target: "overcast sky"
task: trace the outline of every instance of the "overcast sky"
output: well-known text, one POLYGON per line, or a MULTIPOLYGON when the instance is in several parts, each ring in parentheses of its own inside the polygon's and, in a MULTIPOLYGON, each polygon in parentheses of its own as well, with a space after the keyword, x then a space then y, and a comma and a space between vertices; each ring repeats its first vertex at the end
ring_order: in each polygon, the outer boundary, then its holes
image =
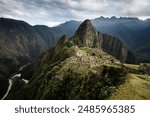
POLYGON ((81 21, 88 18, 89 19, 98 18, 96 17, 104 16, 108 17, 115 16, 119 17, 120 16, 129 16, 133 17, 146 18, 150 16, 150 0, 0 0, 0 17, 12 18, 16 19, 23 20, 33 25, 37 24, 41 24, 51 26, 57 25, 66 21, 71 20, 79 20, 81 21))

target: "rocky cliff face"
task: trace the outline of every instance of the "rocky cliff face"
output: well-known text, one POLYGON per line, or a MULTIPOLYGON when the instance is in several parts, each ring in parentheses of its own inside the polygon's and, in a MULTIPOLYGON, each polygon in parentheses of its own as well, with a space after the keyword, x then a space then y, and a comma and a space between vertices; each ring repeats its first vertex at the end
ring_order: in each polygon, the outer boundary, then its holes
POLYGON ((134 55, 130 52, 129 52, 125 46, 121 41, 121 40, 118 39, 114 37, 104 34, 100 33, 102 32, 97 32, 95 27, 93 27, 90 20, 85 20, 80 26, 76 32, 73 38, 75 43, 79 44, 80 46, 84 46, 92 48, 99 48, 108 53, 109 54, 110 54, 122 62, 128 63, 133 62, 132 60, 136 61, 133 59, 135 59, 134 55))

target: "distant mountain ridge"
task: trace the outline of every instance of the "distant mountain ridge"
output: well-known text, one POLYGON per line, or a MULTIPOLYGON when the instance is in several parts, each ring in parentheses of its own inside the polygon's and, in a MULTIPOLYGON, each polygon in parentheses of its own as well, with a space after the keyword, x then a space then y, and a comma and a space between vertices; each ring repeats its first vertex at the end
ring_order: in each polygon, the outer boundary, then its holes
POLYGON ((147 57, 143 57, 144 60, 145 59, 149 60, 149 54, 147 51, 143 51, 143 53, 139 52, 140 49, 142 51, 143 42, 146 48, 150 47, 150 46, 147 46, 147 43, 150 43, 150 38, 148 37, 149 33, 147 33, 147 28, 150 27, 150 21, 149 19, 142 21, 144 20, 140 20, 137 18, 124 18, 126 17, 118 18, 103 18, 101 17, 99 18, 93 20, 93 25, 95 25, 97 29, 98 30, 102 31, 104 33, 112 35, 121 39, 129 49, 137 55, 141 60, 142 58, 142 57, 140 58, 140 56, 147 55, 147 57), (142 33, 144 29, 145 34, 142 34, 142 33), (138 48, 139 50, 136 49, 138 48))

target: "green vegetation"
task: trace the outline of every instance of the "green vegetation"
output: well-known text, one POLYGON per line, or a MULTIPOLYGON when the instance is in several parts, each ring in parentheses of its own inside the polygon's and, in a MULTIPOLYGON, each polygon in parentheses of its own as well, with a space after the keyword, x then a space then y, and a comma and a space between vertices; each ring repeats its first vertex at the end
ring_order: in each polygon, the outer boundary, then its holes
POLYGON ((41 99, 108 99, 115 90, 114 90, 116 87, 124 82, 124 77, 121 77, 125 75, 124 70, 121 68, 117 68, 105 66, 101 66, 95 67, 89 70, 87 69, 89 68, 82 68, 82 73, 77 70, 72 70, 72 68, 68 67, 65 65, 62 67, 54 67, 51 72, 47 75, 47 80, 46 78, 44 82, 43 80, 38 91, 39 92, 41 91, 41 87, 43 87, 44 91, 42 97, 38 97, 41 99), (43 85, 47 82, 49 82, 47 86, 43 85))
POLYGON ((144 99, 150 100, 150 77, 149 75, 145 75, 133 74, 131 73, 127 75, 127 78, 124 84, 122 84, 110 98, 110 99, 114 99, 117 100, 115 99, 132 100, 136 99, 143 100, 143 99, 146 100, 144 99))

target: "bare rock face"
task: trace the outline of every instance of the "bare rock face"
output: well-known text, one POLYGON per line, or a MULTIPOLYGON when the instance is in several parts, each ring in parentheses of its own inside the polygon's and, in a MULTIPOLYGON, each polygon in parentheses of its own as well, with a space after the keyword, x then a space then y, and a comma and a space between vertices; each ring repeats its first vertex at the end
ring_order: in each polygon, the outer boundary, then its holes
POLYGON ((127 62, 128 51, 120 40, 114 37, 104 34, 102 34, 102 38, 103 36, 102 40, 102 44, 101 45, 103 50, 109 54, 110 54, 122 62, 127 62))

